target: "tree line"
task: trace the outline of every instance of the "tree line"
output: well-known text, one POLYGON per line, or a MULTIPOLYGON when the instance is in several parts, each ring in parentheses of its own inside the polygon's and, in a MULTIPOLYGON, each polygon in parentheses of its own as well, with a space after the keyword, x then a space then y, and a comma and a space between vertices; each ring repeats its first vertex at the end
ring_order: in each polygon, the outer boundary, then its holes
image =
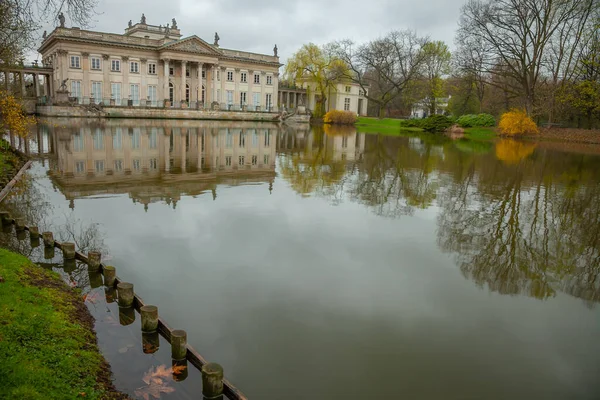
POLYGON ((340 40, 321 46, 307 44, 291 57, 285 68, 285 78, 294 83, 310 80, 321 97, 316 114, 324 113, 328 90, 336 83, 345 81, 359 84, 369 102, 370 114, 378 116, 409 116, 414 103, 420 102, 433 115, 438 107, 437 98, 451 96, 448 112, 456 116, 485 112, 497 115, 512 108, 522 108, 539 121, 593 126, 600 118, 600 0, 468 0, 462 7, 452 55, 448 44, 441 41, 434 41, 411 30, 396 30, 369 42, 358 44, 350 40, 340 40))

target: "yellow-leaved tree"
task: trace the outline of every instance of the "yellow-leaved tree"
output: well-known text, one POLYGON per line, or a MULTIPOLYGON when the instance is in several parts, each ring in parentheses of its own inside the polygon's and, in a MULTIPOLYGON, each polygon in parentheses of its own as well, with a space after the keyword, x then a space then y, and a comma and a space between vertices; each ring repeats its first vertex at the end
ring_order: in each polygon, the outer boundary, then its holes
POLYGON ((35 117, 26 114, 20 102, 11 94, 3 90, 0 90, 0 128, 3 133, 7 131, 18 136, 23 137, 27 136, 32 126, 35 125, 36 121, 35 117))
POLYGON ((504 113, 501 117, 498 128, 502 134, 512 136, 519 135, 539 134, 539 130, 535 122, 528 116, 526 111, 521 109, 513 109, 508 112, 504 113))
POLYGON ((315 94, 317 95, 317 103, 314 112, 315 116, 320 118, 325 115, 327 98, 330 90, 333 89, 335 84, 348 77, 349 69, 346 63, 336 56, 332 45, 327 45, 320 47, 311 43, 302 46, 287 62, 285 69, 286 78, 290 83, 303 84, 309 88, 314 87, 315 94))

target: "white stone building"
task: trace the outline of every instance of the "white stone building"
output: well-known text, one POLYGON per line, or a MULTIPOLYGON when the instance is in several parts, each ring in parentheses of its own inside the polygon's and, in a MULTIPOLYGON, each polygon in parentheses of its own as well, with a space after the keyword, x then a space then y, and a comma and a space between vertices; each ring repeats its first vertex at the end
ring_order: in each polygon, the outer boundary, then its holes
MULTIPOLYGON (((336 84, 329 88, 326 94, 326 98, 325 111, 338 110, 351 111, 359 115, 367 115, 367 109, 368 101, 360 85, 352 82, 342 82, 336 84)), ((317 87, 316 83, 307 81, 302 85, 307 88, 307 102, 306 107, 313 111, 317 108, 317 105, 320 101, 321 95, 317 87)))
POLYGON ((273 55, 259 54, 221 48, 217 33, 212 45, 195 35, 183 38, 174 18, 171 26, 151 25, 146 23, 146 18, 142 15, 141 22, 134 24, 130 23, 124 34, 105 33, 64 27, 64 21, 44 39, 39 49, 44 64, 53 66, 53 91, 59 90, 64 81, 71 98, 76 98, 81 103, 95 102, 104 104, 212 108, 218 103, 221 109, 260 111, 276 111, 280 65, 276 46, 273 55))

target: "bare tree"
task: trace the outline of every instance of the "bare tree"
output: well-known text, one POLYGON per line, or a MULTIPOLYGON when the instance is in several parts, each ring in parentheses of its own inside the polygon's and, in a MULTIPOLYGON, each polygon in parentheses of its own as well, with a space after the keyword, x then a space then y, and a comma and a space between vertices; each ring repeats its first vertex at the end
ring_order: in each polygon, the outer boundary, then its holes
MULTIPOLYGON (((526 110, 532 114, 536 105, 536 93, 547 66, 552 42, 561 33, 569 37, 575 35, 582 21, 586 21, 593 10, 598 4, 598 0, 469 0, 462 8, 457 37, 457 43, 461 48, 478 43, 484 51, 478 67, 480 72, 492 74, 501 70, 517 84, 511 89, 523 96, 526 110)), ((564 37, 562 43, 567 44, 564 37)))
POLYGON ((421 51, 428 40, 417 36, 415 32, 408 30, 403 31, 392 31, 383 37, 359 46, 349 40, 344 40, 336 43, 336 54, 348 65, 350 72, 349 79, 361 86, 362 91, 368 100, 377 104, 380 118, 384 116, 386 106, 405 91, 410 83, 418 77, 426 55, 421 51))

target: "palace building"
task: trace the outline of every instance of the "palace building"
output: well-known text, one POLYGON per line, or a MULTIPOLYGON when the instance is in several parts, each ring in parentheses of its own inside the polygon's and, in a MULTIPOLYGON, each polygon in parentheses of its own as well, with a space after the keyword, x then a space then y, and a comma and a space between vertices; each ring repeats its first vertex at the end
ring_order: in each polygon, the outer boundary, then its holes
POLYGON ((51 65, 53 69, 52 86, 54 91, 66 90, 72 99, 76 98, 79 103, 100 103, 107 105, 154 106, 208 108, 255 111, 277 111, 278 80, 280 64, 276 45, 272 55, 260 54, 222 48, 219 44, 220 37, 215 33, 214 43, 210 44, 195 35, 183 38, 175 19, 164 26, 147 24, 143 13, 140 22, 135 24, 130 21, 124 34, 107 33, 64 27, 64 18, 60 18, 60 26, 46 36, 39 49, 44 65, 51 65))

